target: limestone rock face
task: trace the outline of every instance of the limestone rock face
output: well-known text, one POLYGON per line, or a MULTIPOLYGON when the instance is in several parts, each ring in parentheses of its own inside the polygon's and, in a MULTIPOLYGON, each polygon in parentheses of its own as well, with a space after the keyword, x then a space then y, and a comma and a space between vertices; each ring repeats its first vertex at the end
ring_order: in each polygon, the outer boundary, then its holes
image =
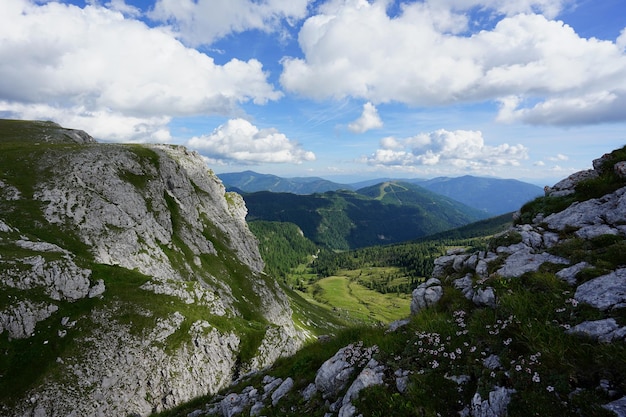
MULTIPOLYGON (((276 282, 262 273, 264 266, 256 240, 246 225, 246 207, 240 195, 226 192, 220 180, 207 168, 201 156, 180 146, 150 145, 100 145, 83 132, 65 131, 58 134, 42 134, 47 146, 30 148, 19 158, 27 163, 15 178, 0 168, 0 291, 12 293, 0 307, 0 335, 6 334, 10 340, 35 337, 59 346, 54 373, 44 374, 9 410, 0 401, 0 414, 10 416, 47 415, 116 416, 145 415, 172 407, 197 396, 218 391, 240 374, 268 366, 279 357, 293 353, 304 343, 305 333, 294 326, 289 299, 276 282), (242 357, 242 346, 248 337, 261 339, 256 349, 242 357), (32 186, 24 188, 18 177, 28 176, 32 186)), ((41 127, 56 132, 61 128, 45 124, 41 127)))
POLYGON ((440 281, 436 278, 432 278, 420 285, 413 291, 410 309, 412 314, 416 314, 421 310, 438 302, 443 294, 443 288, 440 281))

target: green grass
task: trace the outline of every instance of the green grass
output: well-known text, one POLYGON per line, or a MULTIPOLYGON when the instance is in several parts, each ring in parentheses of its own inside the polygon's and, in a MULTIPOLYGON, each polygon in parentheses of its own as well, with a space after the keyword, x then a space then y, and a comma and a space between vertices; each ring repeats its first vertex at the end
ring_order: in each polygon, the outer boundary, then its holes
POLYGON ((382 294, 376 291, 370 290, 354 281, 347 276, 335 276, 322 279, 308 289, 309 296, 330 309, 343 319, 351 322, 375 324, 380 323, 388 323, 408 316, 410 312, 410 296, 403 294, 382 294))

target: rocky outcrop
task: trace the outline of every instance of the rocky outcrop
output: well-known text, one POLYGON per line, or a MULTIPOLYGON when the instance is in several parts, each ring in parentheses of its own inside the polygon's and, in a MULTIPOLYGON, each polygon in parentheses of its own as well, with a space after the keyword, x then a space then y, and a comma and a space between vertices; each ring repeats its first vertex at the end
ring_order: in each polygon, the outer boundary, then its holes
POLYGON ((19 153, 23 166, 12 166, 11 171, 0 168, 0 290, 10 295, 0 303, 0 335, 7 334, 9 339, 43 338, 56 348, 54 372, 41 374, 19 398, 11 398, 10 408, 0 402, 0 414, 10 416, 48 415, 114 416, 145 415, 171 407, 199 395, 216 392, 239 375, 266 367, 282 356, 294 353, 305 341, 305 334, 294 325, 288 298, 276 282, 262 273, 264 267, 256 240, 245 223, 246 208, 241 196, 228 192, 198 154, 179 146, 153 145, 100 145, 83 132, 67 130, 48 123, 34 124, 37 136, 21 142, 19 153))
MULTIPOLYGON (((604 343, 623 343, 626 339, 626 328, 621 321, 620 311, 626 307, 626 270, 619 261, 615 270, 606 271, 606 261, 598 267, 586 261, 576 262, 553 253, 556 247, 594 248, 602 239, 615 242, 626 239, 626 191, 624 169, 626 161, 614 162, 614 155, 608 154, 594 161, 594 169, 580 172, 570 176, 552 187, 546 187, 546 196, 552 198, 574 198, 574 202, 563 210, 547 215, 538 213, 529 224, 520 224, 494 238, 490 251, 470 253, 456 249, 437 259, 431 278, 413 292, 411 312, 416 315, 424 308, 434 305, 442 298, 445 291, 458 290, 477 307, 498 309, 498 291, 488 284, 494 280, 513 280, 541 270, 555 271, 553 275, 573 287, 573 296, 567 302, 574 306, 580 304, 591 306, 609 317, 597 320, 582 321, 574 325, 562 325, 564 332, 604 343), (596 198, 581 199, 577 193, 578 188, 607 174, 613 172, 618 179, 609 178, 616 183, 615 191, 596 198), (584 270, 605 271, 602 275, 587 280, 578 278, 584 270)), ((468 416, 505 416, 514 391, 503 387, 495 387, 484 400, 478 392, 462 414, 468 416)), ((622 414, 624 398, 608 403, 605 408, 622 414)), ((499 368, 499 361, 497 366, 484 366, 495 371, 499 368)), ((579 256, 583 249, 571 252, 579 256)), ((503 343, 511 343, 510 338, 503 343)))

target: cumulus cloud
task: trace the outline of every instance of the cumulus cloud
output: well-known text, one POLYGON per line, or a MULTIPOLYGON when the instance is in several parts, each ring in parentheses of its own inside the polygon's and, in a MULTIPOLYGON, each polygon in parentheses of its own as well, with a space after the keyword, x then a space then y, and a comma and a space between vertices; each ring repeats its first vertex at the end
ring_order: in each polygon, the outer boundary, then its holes
MULTIPOLYGON (((140 135, 145 128, 146 137, 158 132, 167 117, 203 114, 233 114, 240 104, 251 101, 259 105, 282 97, 268 81, 261 63, 256 60, 242 61, 234 59, 220 66, 207 55, 186 47, 165 29, 150 28, 140 21, 127 18, 122 13, 98 6, 79 7, 53 2, 39 5, 29 0, 3 0, 0 4, 0 87, 1 111, 18 117, 41 108, 44 103, 54 109, 58 120, 70 118, 77 110, 83 115, 81 126, 92 132, 99 126, 99 138, 113 140, 118 139, 117 125, 104 126, 106 118, 117 120, 140 135)), ((124 1, 113 1, 116 8, 124 8, 124 1)))
POLYGON ((229 34, 254 29, 270 32, 278 30, 282 21, 299 20, 306 16, 308 0, 198 0, 157 0, 154 9, 150 14, 151 18, 161 21, 170 22, 180 38, 192 45, 210 44, 214 41, 229 34))
POLYGON ((186 145, 197 150, 213 161, 225 163, 235 162, 246 164, 271 163, 286 163, 299 164, 305 161, 312 161, 316 159, 313 152, 303 150, 297 143, 275 129, 259 129, 248 121, 239 118, 232 119, 217 128, 209 135, 191 138, 186 145))
POLYGON ((355 133, 363 133, 369 130, 383 127, 383 123, 380 117, 376 108, 371 102, 364 103, 362 115, 356 120, 348 125, 349 130, 355 133))
POLYGON ((442 129, 430 133, 422 133, 406 139, 384 138, 381 142, 381 147, 371 156, 365 160, 370 165, 400 168, 409 168, 419 166, 439 166, 454 169, 482 169, 495 166, 520 166, 520 161, 528 158, 528 149, 521 144, 515 145, 503 144, 496 146, 485 145, 481 131, 469 131, 463 130, 449 131, 442 129))
POLYGON ((553 157, 547 158, 551 161, 566 161, 569 159, 568 156, 567 156, 563 154, 558 154, 553 157))
POLYGON ((281 83, 286 90, 317 99, 352 97, 367 100, 373 103, 398 102, 410 105, 425 106, 500 100, 502 104, 498 119, 505 122, 519 121, 536 124, 557 124, 594 123, 626 119, 626 62, 624 34, 615 42, 581 38, 571 27, 560 21, 550 20, 568 3, 564 0, 530 0, 515 2, 500 0, 453 0, 404 3, 397 15, 390 16, 387 9, 388 1, 334 0, 305 21, 299 34, 299 42, 305 57, 286 57, 282 62, 281 83), (497 23, 493 27, 470 34, 473 23, 469 21, 473 6, 493 12, 497 23))

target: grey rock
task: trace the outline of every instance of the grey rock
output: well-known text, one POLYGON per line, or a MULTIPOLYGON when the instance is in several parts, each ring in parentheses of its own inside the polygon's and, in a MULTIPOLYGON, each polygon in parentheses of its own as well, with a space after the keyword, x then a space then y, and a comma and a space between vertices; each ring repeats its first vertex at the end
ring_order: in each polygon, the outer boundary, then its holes
POLYGON ((359 392, 364 389, 371 386, 383 384, 383 380, 385 367, 383 365, 379 365, 377 361, 373 359, 371 359, 365 368, 360 373, 351 385, 343 399, 343 405, 345 405, 357 397, 359 392))
POLYGON ((546 195, 554 197, 568 195, 573 193, 577 184, 584 180, 596 178, 600 175, 595 169, 591 170, 580 171, 575 173, 560 181, 553 186, 546 189, 546 195))
POLYGON ((91 298, 97 297, 101 295, 105 292, 106 288, 103 280, 101 279, 97 281, 97 283, 90 288, 88 293, 88 297, 91 298))
POLYGON ((460 254, 455 256, 452 266, 454 270, 454 271, 459 272, 465 267, 466 267, 466 261, 469 259, 470 255, 462 255, 460 254))
POLYGON ((443 288, 440 281, 436 278, 432 278, 420 285, 412 292, 412 299, 410 308, 411 314, 416 314, 421 310, 437 303, 443 295, 443 288))
POLYGON ((584 269, 590 266, 587 262, 581 262, 569 267, 565 268, 556 273, 556 277, 566 282, 571 285, 576 285, 576 275, 584 269))
POLYGON ((598 277, 584 283, 578 287, 575 293, 574 298, 579 301, 590 305, 601 310, 607 310, 611 308, 622 308, 626 307, 626 267, 615 271, 607 275, 598 277))
POLYGON ((467 274, 462 278, 460 278, 453 281, 453 286, 458 289, 463 293, 464 297, 470 300, 473 298, 474 294, 473 286, 473 282, 471 274, 467 274))
POLYGON ((269 383, 265 384, 263 388, 264 394, 264 398, 265 398, 272 394, 283 382, 284 381, 280 378, 273 378, 269 383))
MULTIPOLYGON (((609 226, 614 228, 618 225, 622 225, 626 223, 626 186, 615 192, 596 199, 592 199, 574 204, 560 212, 552 214, 544 219, 544 221, 550 229, 561 231, 567 228, 576 228, 581 229, 591 226, 609 226)), ((591 234, 590 230, 587 234, 591 234)))
POLYGON ((620 329, 620 325, 612 318, 593 321, 586 321, 575 326, 568 330, 567 333, 582 335, 593 338, 601 342, 610 342, 614 340, 623 338, 625 330, 624 328, 620 329))
POLYGON ((483 362, 483 366, 490 370, 500 369, 501 365, 501 364, 499 356, 493 354, 482 360, 484 361, 483 362))
POLYGON ((457 257, 456 253, 444 256, 438 257, 434 262, 434 266, 432 274, 432 277, 437 278, 442 278, 445 274, 446 269, 452 267, 457 257))
POLYGON ((389 326, 387 332, 394 332, 398 330, 398 329, 408 325, 410 323, 410 319, 400 319, 402 320, 397 320, 389 324, 389 326))
POLYGON ((407 376, 399 376, 398 378, 397 376, 395 381, 397 390, 401 393, 405 393, 407 391, 409 383, 409 377, 407 376))
POLYGON ((314 383, 310 383, 302 392, 302 396, 305 401, 310 401, 317 392, 317 388, 315 384, 314 383))
POLYGON ((265 405, 261 402, 257 402, 253 404, 250 410, 250 416, 258 416, 262 413, 261 412, 265 407, 265 405))
POLYGON ((315 384, 318 391, 322 393, 323 398, 334 398, 338 392, 346 387, 350 378, 355 371, 355 366, 347 361, 345 352, 349 347, 343 347, 333 357, 324 362, 317 372, 315 379, 315 384))
POLYGON ((597 225, 592 225, 583 227, 576 231, 575 234, 577 237, 588 240, 604 235, 618 235, 619 231, 618 229, 605 224, 601 224, 597 225))
POLYGON ((294 382, 292 378, 289 377, 284 380, 276 390, 272 393, 271 397, 272 401, 272 405, 275 406, 281 398, 282 398, 292 389, 294 382))
POLYGON ((496 272, 503 277, 519 277, 525 273, 537 271, 541 265, 545 263, 562 264, 567 264, 570 262, 563 258, 552 255, 546 252, 535 253, 527 246, 512 254, 506 259, 504 265, 496 272))
POLYGON ((12 305, 9 309, 0 311, 0 334, 7 330, 9 339, 22 339, 30 337, 33 333, 37 323, 46 319, 58 310, 58 306, 52 304, 48 304, 40 302, 32 302, 28 300, 24 300, 12 305))
POLYGON ((476 393, 472 399, 470 409, 470 415, 473 417, 504 417, 508 414, 507 410, 511 399, 511 395, 516 391, 502 387, 497 387, 489 393, 489 398, 485 400, 482 399, 479 393, 476 393))
POLYGON ((338 415, 338 417, 354 417, 356 414, 356 407, 350 403, 343 405, 340 409, 338 415))
POLYGON ((232 417, 241 414, 246 406, 247 405, 241 396, 235 393, 228 394, 220 403, 222 415, 225 417, 232 417))
POLYGON ((496 299, 495 290, 491 287, 487 287, 485 288, 477 288, 471 300, 478 306, 485 306, 495 308, 497 303, 496 304, 496 299))
POLYGON ((453 282, 454 287, 461 290, 465 298, 474 302, 478 306, 487 306, 492 308, 496 306, 496 298, 494 289, 492 287, 480 288, 474 289, 471 274, 468 274, 462 278, 458 279, 453 282))
POLYGON ((460 376, 454 375, 444 375, 445 378, 454 382, 458 385, 462 385, 467 383, 471 381, 471 377, 468 375, 458 375, 460 376))
POLYGON ((546 231, 544 231, 542 235, 543 243, 543 244, 546 248, 550 248, 554 247, 557 243, 559 243, 560 239, 559 235, 557 233, 546 231))
POLYGON ((520 225, 518 229, 522 238, 522 242, 526 245, 534 249, 538 249, 542 247, 543 241, 542 234, 533 229, 532 225, 520 225))
POLYGON ((626 396, 605 405, 603 407, 608 410, 613 412, 618 417, 626 417, 626 396))

